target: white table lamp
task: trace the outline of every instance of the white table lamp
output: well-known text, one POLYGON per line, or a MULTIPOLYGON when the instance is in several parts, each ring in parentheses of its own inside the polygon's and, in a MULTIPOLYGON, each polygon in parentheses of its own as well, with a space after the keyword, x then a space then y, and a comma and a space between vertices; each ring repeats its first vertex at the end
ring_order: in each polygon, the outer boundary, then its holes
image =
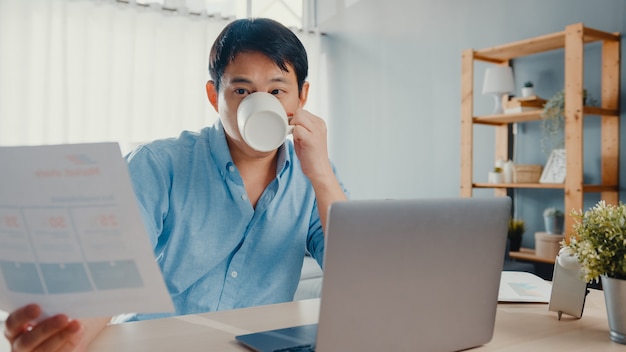
POLYGON ((512 70, 510 66, 494 66, 486 69, 483 84, 483 88, 482 93, 494 95, 495 99, 495 109, 493 114, 503 114, 502 99, 504 95, 513 91, 514 89, 514 79, 512 70))

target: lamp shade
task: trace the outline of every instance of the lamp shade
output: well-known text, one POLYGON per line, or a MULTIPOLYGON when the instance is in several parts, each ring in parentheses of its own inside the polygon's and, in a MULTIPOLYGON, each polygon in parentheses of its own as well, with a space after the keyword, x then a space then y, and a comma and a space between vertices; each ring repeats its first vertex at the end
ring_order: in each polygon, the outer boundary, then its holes
POLYGON ((514 81, 512 69, 510 66, 494 66, 486 69, 483 83, 483 87, 482 94, 502 94, 512 92, 514 89, 514 81))

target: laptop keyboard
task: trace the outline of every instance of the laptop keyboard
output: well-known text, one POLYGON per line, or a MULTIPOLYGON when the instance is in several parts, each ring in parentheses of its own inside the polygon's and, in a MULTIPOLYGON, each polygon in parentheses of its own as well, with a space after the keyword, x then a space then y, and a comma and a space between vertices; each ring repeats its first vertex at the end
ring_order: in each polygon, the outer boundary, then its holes
POLYGON ((315 345, 307 344, 303 345, 302 345, 285 348, 279 349, 274 350, 274 352, 315 352, 315 345))

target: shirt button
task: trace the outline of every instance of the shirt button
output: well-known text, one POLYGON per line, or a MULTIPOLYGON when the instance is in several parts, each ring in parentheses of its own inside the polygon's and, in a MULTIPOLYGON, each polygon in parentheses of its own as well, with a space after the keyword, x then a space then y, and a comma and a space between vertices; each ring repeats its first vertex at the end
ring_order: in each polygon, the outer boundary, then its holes
POLYGON ((247 200, 247 198, 248 198, 246 194, 242 194, 241 197, 242 200, 247 200))
POLYGON ((236 271, 232 271, 231 273, 231 277, 236 278, 237 278, 238 274, 238 272, 236 271))
POLYGON ((236 168, 232 165, 231 164, 228 168, 229 172, 233 172, 235 169, 236 168))

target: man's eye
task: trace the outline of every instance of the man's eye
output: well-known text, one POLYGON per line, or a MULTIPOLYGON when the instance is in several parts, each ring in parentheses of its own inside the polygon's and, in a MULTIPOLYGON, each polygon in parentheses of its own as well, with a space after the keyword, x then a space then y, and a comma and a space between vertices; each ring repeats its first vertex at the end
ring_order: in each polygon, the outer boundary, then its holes
POLYGON ((280 93, 280 90, 279 89, 275 89, 270 92, 271 94, 276 95, 280 93))
POLYGON ((235 90, 236 94, 242 95, 246 94, 246 90, 241 88, 235 90))

